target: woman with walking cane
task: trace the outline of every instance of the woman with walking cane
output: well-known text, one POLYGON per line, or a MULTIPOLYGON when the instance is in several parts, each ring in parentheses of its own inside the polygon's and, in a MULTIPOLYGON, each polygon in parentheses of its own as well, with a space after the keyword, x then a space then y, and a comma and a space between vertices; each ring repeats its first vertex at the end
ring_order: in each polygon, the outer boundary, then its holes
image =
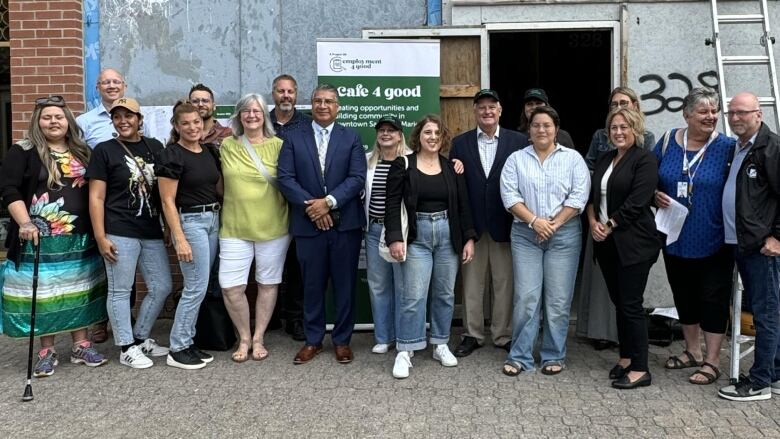
POLYGON ((2 285, 4 332, 11 337, 40 336, 41 346, 33 374, 37 377, 51 376, 59 361, 54 345, 55 334, 70 331, 73 343, 69 361, 95 367, 108 362, 87 339, 87 326, 106 320, 106 275, 92 233, 88 210, 88 187, 84 178, 85 166, 91 155, 72 114, 61 95, 37 98, 26 138, 10 148, 0 173, 0 195, 12 218, 7 239, 8 259, 0 271, 4 281, 2 285), (31 282, 36 266, 36 250, 40 251, 35 327, 31 331, 31 315, 33 304, 31 282))

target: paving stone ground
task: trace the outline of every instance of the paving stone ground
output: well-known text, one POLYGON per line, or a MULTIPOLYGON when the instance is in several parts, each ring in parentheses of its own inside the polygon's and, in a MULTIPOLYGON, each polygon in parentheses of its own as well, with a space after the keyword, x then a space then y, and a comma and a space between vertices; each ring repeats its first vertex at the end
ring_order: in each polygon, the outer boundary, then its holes
MULTIPOLYGON (((678 341, 668 348, 651 347, 650 361, 654 385, 638 390, 620 391, 610 388, 607 373, 617 357, 615 350, 596 351, 586 342, 569 336, 567 370, 553 378, 537 372, 510 378, 499 373, 506 352, 491 346, 481 348, 454 368, 444 368, 431 359, 431 348, 414 356, 410 378, 400 381, 391 376, 394 354, 377 355, 369 352, 374 340, 369 332, 354 335, 355 362, 346 366, 336 363, 328 340, 324 351, 310 364, 293 367, 292 360, 299 346, 280 330, 266 335, 270 357, 261 362, 232 363, 227 352, 217 353, 215 361, 200 371, 183 371, 166 366, 164 357, 155 359, 155 367, 137 371, 118 364, 119 350, 108 342, 98 348, 111 356, 110 364, 94 369, 68 363, 69 337, 58 337, 57 348, 63 360, 52 377, 33 380, 35 401, 22 403, 28 343, 0 336, 0 438, 57 437, 131 437, 136 438, 179 437, 301 437, 314 438, 411 437, 459 438, 624 437, 780 437, 780 395, 767 402, 733 403, 716 397, 718 385, 727 385, 728 377, 722 377, 717 385, 697 386, 686 383, 691 370, 671 371, 662 368, 663 361, 673 352, 682 350, 678 341)), ((171 321, 159 321, 153 335, 165 345, 171 321)), ((726 348, 721 365, 726 376, 728 368, 726 348)), ((454 336, 450 344, 454 348, 460 337, 454 336)))

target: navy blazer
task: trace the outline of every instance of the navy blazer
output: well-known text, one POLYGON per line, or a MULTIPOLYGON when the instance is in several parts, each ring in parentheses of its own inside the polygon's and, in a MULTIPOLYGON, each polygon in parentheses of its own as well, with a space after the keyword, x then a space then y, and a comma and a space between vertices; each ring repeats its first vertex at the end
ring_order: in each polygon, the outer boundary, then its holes
POLYGON ((479 155, 476 129, 461 134, 454 138, 450 155, 450 159, 458 159, 464 164, 464 172, 469 198, 472 217, 477 236, 481 236, 486 230, 495 242, 509 242, 513 216, 504 208, 500 193, 500 180, 501 172, 508 157, 513 153, 525 147, 529 144, 527 136, 519 132, 503 128, 499 128, 498 146, 494 162, 488 176, 486 176, 479 155))
POLYGON ((339 124, 334 124, 330 137, 326 158, 324 177, 321 171, 312 124, 304 124, 301 128, 287 133, 278 160, 278 172, 277 179, 280 190, 290 204, 290 233, 294 236, 308 237, 315 236, 320 232, 305 212, 307 200, 323 198, 327 195, 332 195, 336 200, 340 218, 337 230, 344 231, 362 228, 367 223, 359 195, 364 187, 367 169, 365 154, 360 137, 357 133, 339 124))

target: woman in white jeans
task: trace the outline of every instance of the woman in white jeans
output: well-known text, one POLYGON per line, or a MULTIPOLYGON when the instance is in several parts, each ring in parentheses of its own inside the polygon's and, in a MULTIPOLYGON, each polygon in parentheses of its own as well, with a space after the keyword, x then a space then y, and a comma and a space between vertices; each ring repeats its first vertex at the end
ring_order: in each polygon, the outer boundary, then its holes
POLYGON ((288 204, 276 186, 277 162, 283 141, 276 136, 263 98, 256 94, 248 94, 240 99, 231 118, 234 135, 223 140, 220 150, 224 183, 224 204, 219 240, 220 255, 219 278, 226 306, 239 335, 239 344, 231 359, 236 362, 245 362, 249 357, 250 344, 253 360, 260 361, 269 356, 264 344, 264 334, 276 303, 278 286, 281 282, 285 258, 290 239, 288 232, 288 204), (250 310, 245 292, 251 264, 255 261, 255 277, 258 287, 255 309, 255 334, 250 333, 250 310))

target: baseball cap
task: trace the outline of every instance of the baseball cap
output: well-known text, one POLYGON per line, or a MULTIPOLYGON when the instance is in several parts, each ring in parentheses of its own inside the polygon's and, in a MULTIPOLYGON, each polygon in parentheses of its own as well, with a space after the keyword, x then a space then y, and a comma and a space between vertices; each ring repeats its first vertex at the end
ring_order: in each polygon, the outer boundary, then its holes
POLYGON ((121 107, 126 109, 136 114, 140 114, 140 105, 135 99, 131 98, 124 97, 122 98, 116 99, 113 103, 111 108, 110 113, 116 109, 121 107))
POLYGON ((400 120, 395 116, 390 115, 386 115, 381 117, 375 125, 375 129, 378 129, 381 124, 385 123, 389 124, 395 128, 400 131, 403 129, 400 120))
POLYGON ((532 88, 525 91, 524 97, 524 102, 533 99, 539 100, 549 105, 549 99, 546 93, 543 89, 539 88, 532 88))
POLYGON ((482 98, 488 97, 500 102, 499 96, 498 96, 497 92, 491 89, 482 89, 476 93, 474 97, 473 102, 476 103, 482 98))

